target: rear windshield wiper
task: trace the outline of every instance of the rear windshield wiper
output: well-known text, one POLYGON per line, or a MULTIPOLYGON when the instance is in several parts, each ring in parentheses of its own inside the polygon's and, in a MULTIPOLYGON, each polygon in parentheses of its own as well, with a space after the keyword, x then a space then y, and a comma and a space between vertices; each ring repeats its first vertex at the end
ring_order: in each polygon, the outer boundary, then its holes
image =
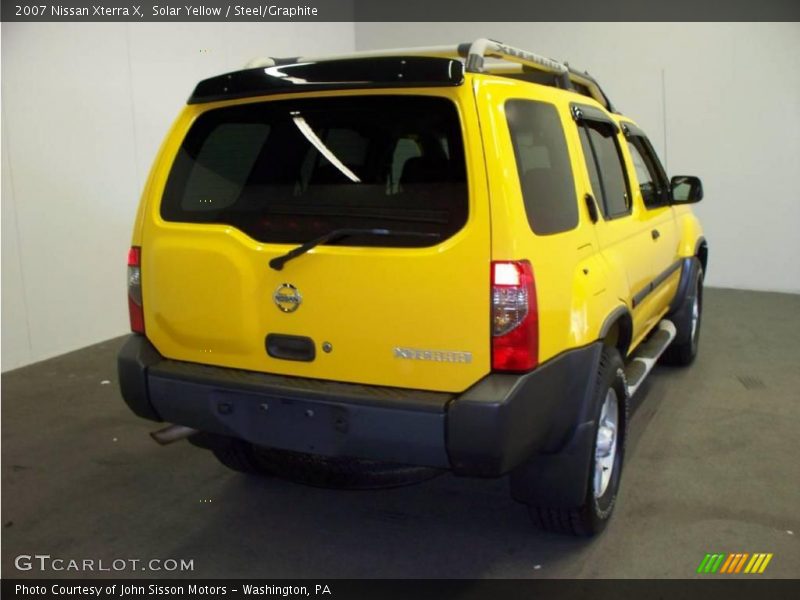
POLYGON ((370 229, 344 228, 330 231, 324 235, 306 242, 283 255, 274 258, 269 261, 269 266, 278 271, 282 270, 286 262, 304 254, 319 245, 324 244, 346 237, 358 235, 371 236, 386 236, 428 238, 437 239, 441 237, 439 233, 422 232, 382 229, 370 229))

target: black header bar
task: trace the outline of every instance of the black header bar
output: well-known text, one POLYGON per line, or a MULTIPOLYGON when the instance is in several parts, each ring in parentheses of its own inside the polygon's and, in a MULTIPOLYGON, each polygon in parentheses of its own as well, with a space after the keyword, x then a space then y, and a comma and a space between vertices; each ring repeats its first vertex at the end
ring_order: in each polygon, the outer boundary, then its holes
POLYGON ((671 599, 734 600, 764 598, 796 598, 800 587, 798 580, 777 580, 709 575, 703 578, 688 580, 564 580, 531 579, 501 580, 425 580, 413 579, 391 580, 372 579, 366 580, 341 579, 253 580, 163 579, 159 580, 103 579, 2 579, 2 596, 4 600, 21 599, 35 600, 52 599, 79 600, 85 598, 108 600, 112 599, 135 600, 158 598, 173 600, 206 600, 223 598, 227 600, 254 599, 313 598, 317 600, 362 600, 366 599, 395 600, 442 600, 457 598, 466 600, 590 598, 597 600, 642 599, 671 599))
POLYGON ((796 0, 623 0, 504 0, 500 3, 479 0, 225 0, 1 0, 0 20, 7 22, 19 21, 36 22, 144 22, 151 21, 170 22, 279 22, 302 21, 345 22, 452 22, 589 21, 594 22, 629 21, 800 21, 800 3, 796 0))

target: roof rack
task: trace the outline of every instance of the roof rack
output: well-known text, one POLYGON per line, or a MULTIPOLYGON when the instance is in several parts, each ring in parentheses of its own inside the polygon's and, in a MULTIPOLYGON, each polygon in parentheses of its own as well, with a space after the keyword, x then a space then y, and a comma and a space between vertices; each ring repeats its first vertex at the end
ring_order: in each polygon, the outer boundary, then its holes
MULTIPOLYGON (((593 98, 611 112, 615 112, 611 102, 594 78, 585 72, 581 73, 558 61, 490 39, 481 38, 469 43, 465 43, 449 46, 439 46, 391 49, 359 52, 341 55, 318 57, 296 57, 288 58, 266 57, 254 59, 247 63, 246 68, 282 66, 304 62, 314 62, 361 58, 409 56, 421 56, 464 59, 466 72, 505 75, 509 72, 506 67, 486 63, 485 58, 499 59, 520 67, 516 78, 525 79, 525 73, 532 71, 553 75, 553 85, 565 89, 577 91, 593 98)), ((539 79, 534 79, 537 83, 541 83, 539 79)))

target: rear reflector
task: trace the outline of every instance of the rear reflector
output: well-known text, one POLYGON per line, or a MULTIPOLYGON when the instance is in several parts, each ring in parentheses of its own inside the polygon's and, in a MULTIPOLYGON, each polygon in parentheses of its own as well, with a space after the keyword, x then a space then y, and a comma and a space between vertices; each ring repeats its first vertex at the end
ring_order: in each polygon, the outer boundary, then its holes
POLYGON ((127 281, 129 314, 131 330, 136 333, 145 334, 142 302, 141 277, 141 248, 135 246, 130 248, 128 256, 127 281))
POLYGON ((521 261, 492 261, 491 299, 492 303, 492 369, 497 371, 516 372, 529 371, 538 365, 538 314, 535 285, 532 267, 527 260, 521 261))

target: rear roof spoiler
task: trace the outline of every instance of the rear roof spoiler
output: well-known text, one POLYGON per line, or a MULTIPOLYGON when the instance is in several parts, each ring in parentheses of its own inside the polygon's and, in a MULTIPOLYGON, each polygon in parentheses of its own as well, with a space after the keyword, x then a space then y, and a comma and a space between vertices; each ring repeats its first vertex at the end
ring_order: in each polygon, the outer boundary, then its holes
POLYGON ((498 65, 515 65, 519 70, 513 76, 517 79, 526 79, 525 74, 532 72, 549 74, 553 79, 546 81, 532 77, 532 81, 578 92, 593 98, 608 110, 614 112, 613 106, 595 79, 587 73, 581 73, 564 63, 489 39, 481 38, 472 42, 453 45, 367 51, 341 55, 318 57, 262 57, 250 61, 243 70, 205 80, 198 85, 189 102, 196 103, 262 93, 278 93, 295 90, 356 88, 421 85, 460 85, 464 72, 504 75, 509 72, 498 65), (487 63, 486 58, 504 61, 501 63, 487 63), (440 59, 435 61, 422 59, 440 59))

